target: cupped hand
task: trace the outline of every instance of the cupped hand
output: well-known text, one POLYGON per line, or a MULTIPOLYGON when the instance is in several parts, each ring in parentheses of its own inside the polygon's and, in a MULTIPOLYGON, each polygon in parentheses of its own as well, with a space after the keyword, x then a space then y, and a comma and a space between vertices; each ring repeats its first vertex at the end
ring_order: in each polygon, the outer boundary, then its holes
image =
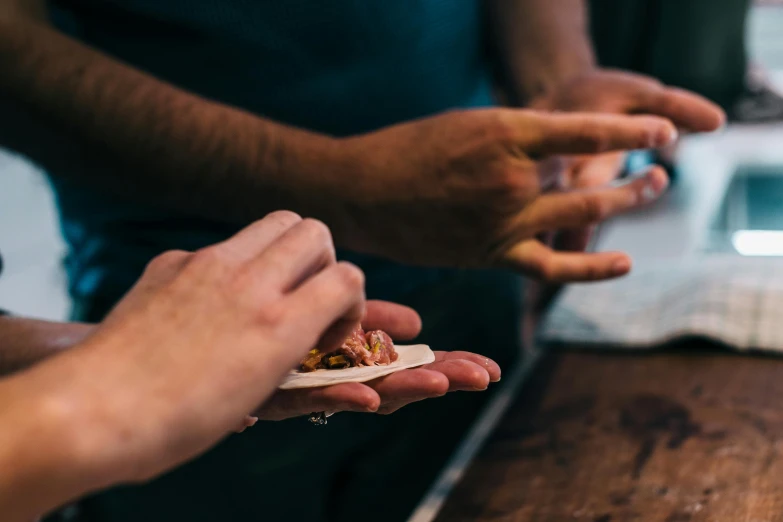
MULTIPOLYGON (((435 362, 417 368, 404 370, 366 383, 346 383, 320 388, 289 390, 280 390, 253 414, 262 420, 281 420, 321 411, 334 412, 350 411, 389 414, 410 403, 440 396, 452 391, 482 391, 491 383, 500 380, 500 368, 493 360, 473 353, 437 351, 435 362)), ((408 307, 380 301, 368 301, 366 313, 362 323, 366 330, 381 329, 390 334, 393 339, 403 341, 415 337, 421 329, 421 322, 417 313, 408 307)))

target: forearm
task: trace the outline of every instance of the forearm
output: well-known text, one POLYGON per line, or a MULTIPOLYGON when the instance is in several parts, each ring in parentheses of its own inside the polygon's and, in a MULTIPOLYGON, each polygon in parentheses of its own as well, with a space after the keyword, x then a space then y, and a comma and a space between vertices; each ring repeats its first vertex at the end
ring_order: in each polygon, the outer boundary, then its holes
POLYGON ((6 375, 28 367, 43 359, 73 346, 84 339, 92 331, 92 326, 81 323, 60 323, 4 316, 0 316, 0 376, 6 375))
POLYGON ((595 67, 596 63, 588 28, 588 17, 585 0, 489 0, 490 15, 496 44, 504 79, 504 90, 514 103, 524 105, 531 99, 549 92, 555 87, 595 67))
POLYGON ((247 223, 275 209, 288 208, 330 220, 329 209, 323 202, 339 190, 334 187, 336 175, 334 140, 325 136, 298 130, 192 95, 125 65, 62 34, 31 16, 0 13, 0 110, 5 116, 0 127, 0 143, 30 157, 56 175, 70 175, 138 200, 223 221, 247 223))
POLYGON ((4 522, 30 522, 70 500, 96 488, 100 483, 82 469, 91 469, 84 465, 84 455, 80 455, 76 435, 78 429, 89 430, 91 426, 84 424, 82 418, 69 412, 67 403, 56 401, 28 371, 0 380, 0 486, 0 510, 4 522))

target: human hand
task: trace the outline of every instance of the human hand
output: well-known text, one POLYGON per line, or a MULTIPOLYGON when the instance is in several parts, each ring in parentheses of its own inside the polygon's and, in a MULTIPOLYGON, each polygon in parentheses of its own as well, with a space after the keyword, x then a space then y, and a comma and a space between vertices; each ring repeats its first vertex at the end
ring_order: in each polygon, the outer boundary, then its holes
MULTIPOLYGON (((726 116, 720 107, 703 97, 685 90, 666 86, 654 78, 623 71, 596 68, 582 74, 532 101, 529 107, 541 110, 566 112, 585 111, 619 114, 648 114, 668 118, 682 130, 693 132, 703 132, 716 130, 726 121, 726 116)), ((624 156, 617 154, 595 156, 587 155, 567 160, 563 178, 567 188, 588 189, 604 186, 615 180, 622 171, 624 156)), ((580 227, 559 233, 553 242, 556 249, 568 251, 582 251, 588 244, 593 227, 580 227)))
POLYGON ((46 394, 49 402, 70 413, 68 422, 80 426, 72 440, 63 432, 63 446, 78 458, 85 476, 94 478, 93 488, 119 482, 145 480, 207 449, 237 426, 238 422, 274 392, 281 378, 314 346, 326 348, 347 336, 364 314, 363 274, 353 266, 336 262, 330 235, 324 224, 279 211, 256 223, 225 242, 194 253, 170 252, 154 260, 138 283, 84 343, 33 368, 26 376, 25 385, 46 394))
POLYGON ((452 112, 383 129, 370 134, 342 140, 346 171, 360 169, 343 192, 349 217, 339 225, 346 246, 413 264, 477 267, 505 267, 552 282, 604 279, 624 275, 630 268, 630 259, 623 253, 556 253, 536 239, 543 233, 570 228, 584 228, 653 200, 665 189, 668 180, 658 172, 615 186, 545 194, 539 160, 553 156, 586 154, 662 146, 674 141, 677 132, 669 121, 656 117, 579 114, 553 114, 539 111, 507 109, 488 109, 452 112))
POLYGON ((590 71, 531 101, 530 108, 549 111, 580 112, 584 111, 621 114, 648 114, 667 118, 684 131, 699 132, 713 131, 725 123, 726 116, 720 107, 699 95, 685 90, 666 86, 654 78, 623 71, 602 69, 598 68, 590 71))
MULTIPOLYGON (((462 390, 477 391, 486 389, 490 382, 497 382, 500 378, 500 368, 494 361, 473 353, 436 351, 436 362, 417 368, 404 370, 364 383, 347 383, 319 388, 277 391, 254 415, 265 420, 280 420, 320 411, 337 412, 345 411, 390 413, 410 403, 443 395, 448 392, 462 390)), ((383 329, 395 340, 406 340, 417 336, 422 325, 418 314, 410 308, 382 301, 369 301, 365 318, 361 321, 366 330, 383 329)))

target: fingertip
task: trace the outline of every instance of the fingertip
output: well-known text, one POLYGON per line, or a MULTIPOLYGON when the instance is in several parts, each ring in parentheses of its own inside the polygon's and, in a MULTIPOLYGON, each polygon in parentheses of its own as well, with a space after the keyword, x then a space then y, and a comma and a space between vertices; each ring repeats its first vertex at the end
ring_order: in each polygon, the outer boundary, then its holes
POLYGON ((674 144, 679 138, 679 132, 673 123, 668 122, 669 128, 664 131, 662 137, 666 145, 674 144))
POLYGON ((489 375, 490 381, 494 383, 501 381, 502 371, 499 365, 494 361, 492 359, 486 358, 485 367, 489 375))
POLYGON ((391 337, 396 340, 407 340, 418 336, 422 328, 422 319, 416 310, 407 306, 385 301, 367 300, 366 312, 362 324, 365 330, 371 330, 380 329, 388 332, 391 337))
POLYGON ((623 254, 615 260, 612 264, 611 271, 611 277, 617 277, 624 276, 630 272, 632 267, 632 262, 630 258, 623 254))
POLYGON ((727 125, 727 113, 720 107, 715 104, 712 108, 712 113, 711 120, 705 125, 704 130, 706 132, 710 132, 719 130, 723 128, 727 125))
POLYGON ((411 317, 411 334, 410 338, 414 338, 420 334, 423 327, 423 322, 421 317, 417 311, 413 310, 413 314, 411 317))
POLYGON ((657 165, 650 168, 644 175, 644 184, 641 190, 641 201, 644 203, 649 203, 659 198, 667 189, 670 183, 669 177, 663 168, 657 165))
POLYGON ((428 373, 427 379, 422 379, 422 382, 428 390, 431 390, 433 396, 442 396, 448 393, 450 386, 449 380, 443 373, 428 370, 424 370, 428 373))
POLYGON ((491 381, 489 373, 486 369, 477 366, 476 370, 473 375, 472 379, 475 384, 473 389, 477 391, 483 391, 487 389, 491 381))
POLYGON ((699 96, 701 120, 694 130, 705 132, 710 132, 718 130, 725 126, 727 123, 727 115, 723 108, 708 99, 699 96))
POLYGON ((379 409, 381 405, 381 399, 379 395, 373 390, 372 396, 369 396, 364 406, 365 411, 369 413, 376 413, 379 409))
POLYGON ((678 139, 679 133, 675 125, 670 120, 660 119, 660 125, 653 138, 653 142, 650 146, 650 148, 664 147, 673 144, 678 139))
POLYGON ((381 399, 379 395, 375 390, 363 383, 344 383, 331 387, 332 407, 325 403, 322 405, 324 409, 331 409, 337 400, 337 411, 371 412, 372 413, 377 411, 381 403, 381 399))

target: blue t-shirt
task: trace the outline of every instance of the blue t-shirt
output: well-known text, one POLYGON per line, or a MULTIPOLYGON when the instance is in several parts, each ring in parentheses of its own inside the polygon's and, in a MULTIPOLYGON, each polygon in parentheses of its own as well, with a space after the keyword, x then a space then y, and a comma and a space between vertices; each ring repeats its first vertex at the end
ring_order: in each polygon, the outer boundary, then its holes
MULTIPOLYGON (((61 30, 152 75, 210 99, 217 100, 284 123, 339 136, 356 134, 450 109, 493 105, 491 74, 487 58, 481 0, 56 0, 51 3, 53 21, 61 30)), ((64 236, 71 249, 67 262, 72 294, 78 297, 96 294, 113 297, 124 291, 138 278, 147 260, 170 248, 194 249, 221 240, 237 229, 125 201, 51 173, 60 209, 64 236)), ((368 295, 390 299, 420 284, 439 278, 444 272, 434 269, 415 269, 364 256, 341 253, 362 266, 368 275, 368 295)))

